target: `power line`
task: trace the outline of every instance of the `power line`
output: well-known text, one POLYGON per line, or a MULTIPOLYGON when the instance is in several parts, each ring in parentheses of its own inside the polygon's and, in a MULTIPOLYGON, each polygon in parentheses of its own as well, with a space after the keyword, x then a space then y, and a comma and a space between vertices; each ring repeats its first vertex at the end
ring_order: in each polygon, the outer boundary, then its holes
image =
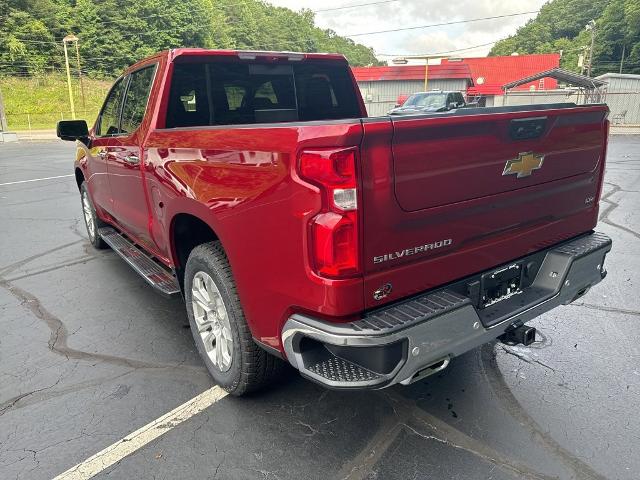
POLYGON ((348 9, 359 7, 377 5, 381 4, 385 4, 397 2, 402 0, 379 0, 381 1, 376 1, 364 3, 354 4, 344 6, 321 9, 311 10, 315 13, 320 13, 348 9))
MULTIPOLYGON (((431 28, 435 27, 469 23, 488 20, 498 19, 531 14, 538 13, 539 9, 535 11, 531 11, 469 19, 457 20, 446 22, 416 26, 384 30, 365 32, 360 32, 352 34, 341 34, 341 36, 346 37, 362 36, 411 30, 431 28)), ((137 37, 141 35, 159 34, 166 33, 161 31, 148 29, 139 32, 124 34, 120 32, 120 37, 127 38, 132 36, 137 37)), ((157 16, 161 16, 172 15, 172 11, 150 15, 146 17, 138 17, 137 19, 149 18, 157 16)), ((120 20, 103 21, 102 24, 111 23, 122 25, 128 22, 120 20)), ((363 3, 356 6, 382 3, 381 0, 377 2, 363 3)), ((228 25, 230 24, 241 23, 241 21, 231 21, 225 23, 228 25)), ((386 2, 401 0, 384 0, 386 2)), ((234 4, 228 6, 240 5, 244 4, 234 4)), ((28 41, 28 39, 21 39, 24 41, 28 41)), ((259 46, 269 46, 267 45, 256 45, 259 46)), ((21 38, 13 36, 19 40, 21 38)), ((45 42, 48 43, 57 43, 55 42, 45 42)))
POLYGON ((498 40, 477 45, 459 49, 444 51, 430 53, 416 54, 405 54, 407 53, 399 54, 386 54, 382 53, 376 54, 376 56, 391 57, 404 57, 406 58, 417 57, 434 56, 465 51, 492 45, 500 41, 501 39, 498 40))
POLYGON ((517 13, 494 16, 477 18, 431 24, 401 28, 359 33, 353 34, 348 34, 340 35, 347 37, 361 36, 401 31, 421 29, 443 26, 468 23, 480 21, 498 19, 511 17, 531 14, 538 13, 539 9, 535 11, 523 12, 517 13))

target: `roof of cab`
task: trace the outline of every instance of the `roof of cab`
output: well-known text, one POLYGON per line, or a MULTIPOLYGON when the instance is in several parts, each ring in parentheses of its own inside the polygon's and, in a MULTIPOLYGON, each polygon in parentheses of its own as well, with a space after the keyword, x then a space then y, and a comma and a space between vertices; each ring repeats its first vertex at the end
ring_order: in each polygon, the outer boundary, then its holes
POLYGON ((217 56, 222 57, 237 56, 242 59, 247 60, 251 60, 257 58, 280 58, 287 57, 293 61, 299 61, 305 59, 314 59, 331 60, 343 62, 347 62, 345 55, 334 53, 309 53, 281 51, 283 52, 271 51, 245 50, 226 50, 195 48, 178 48, 174 49, 161 51, 138 61, 124 70, 123 75, 136 69, 154 59, 165 57, 170 63, 179 57, 190 56, 217 56))
POLYGON ((281 51, 242 50, 222 50, 198 48, 178 48, 169 51, 169 60, 172 61, 181 56, 237 56, 244 59, 252 59, 258 57, 288 57, 292 60, 313 59, 326 59, 331 60, 346 61, 345 55, 334 53, 312 53, 281 51))

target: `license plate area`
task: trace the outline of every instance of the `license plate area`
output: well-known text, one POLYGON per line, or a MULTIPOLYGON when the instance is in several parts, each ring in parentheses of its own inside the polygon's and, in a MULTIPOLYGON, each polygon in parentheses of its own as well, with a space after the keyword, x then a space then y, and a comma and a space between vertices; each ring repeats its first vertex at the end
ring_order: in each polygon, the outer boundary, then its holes
POLYGON ((510 265, 482 275, 480 289, 480 308, 488 307, 513 296, 522 293, 523 275, 524 267, 519 263, 515 263, 510 265))

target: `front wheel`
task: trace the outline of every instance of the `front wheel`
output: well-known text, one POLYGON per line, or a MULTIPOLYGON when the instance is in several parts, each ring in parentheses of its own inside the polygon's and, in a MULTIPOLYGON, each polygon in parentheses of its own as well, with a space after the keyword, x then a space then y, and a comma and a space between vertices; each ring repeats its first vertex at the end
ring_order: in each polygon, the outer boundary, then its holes
POLYGON ((99 234, 98 229, 107 225, 98 218, 87 188, 86 183, 82 183, 80 190, 83 215, 88 236, 91 243, 97 249, 105 249, 109 247, 99 234))
POLYGON ((191 329, 197 349, 214 381, 228 392, 238 396, 257 389, 268 383, 279 373, 285 363, 261 349, 254 341, 246 321, 226 255, 218 241, 196 246, 190 254, 186 265, 184 287, 187 312, 191 329))

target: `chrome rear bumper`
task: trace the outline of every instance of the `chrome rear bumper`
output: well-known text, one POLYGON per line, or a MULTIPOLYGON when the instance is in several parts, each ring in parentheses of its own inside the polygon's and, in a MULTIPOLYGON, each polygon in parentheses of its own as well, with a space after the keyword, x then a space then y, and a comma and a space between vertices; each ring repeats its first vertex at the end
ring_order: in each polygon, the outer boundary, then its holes
MULTIPOLYGON (((529 256, 542 259, 531 284, 519 293, 482 309, 470 298, 460 293, 460 283, 469 281, 463 280, 446 287, 418 295, 368 313, 360 320, 348 323, 331 323, 299 314, 292 315, 286 322, 282 332, 282 340, 288 360, 303 376, 331 388, 346 389, 383 388, 397 383, 409 384, 445 368, 451 359, 500 336, 508 329, 522 324, 559 305, 570 303, 585 294, 587 290, 605 277, 604 260, 612 245, 611 239, 605 235, 593 232, 529 256)), ((521 262, 527 262, 529 257, 525 257, 521 262)))

